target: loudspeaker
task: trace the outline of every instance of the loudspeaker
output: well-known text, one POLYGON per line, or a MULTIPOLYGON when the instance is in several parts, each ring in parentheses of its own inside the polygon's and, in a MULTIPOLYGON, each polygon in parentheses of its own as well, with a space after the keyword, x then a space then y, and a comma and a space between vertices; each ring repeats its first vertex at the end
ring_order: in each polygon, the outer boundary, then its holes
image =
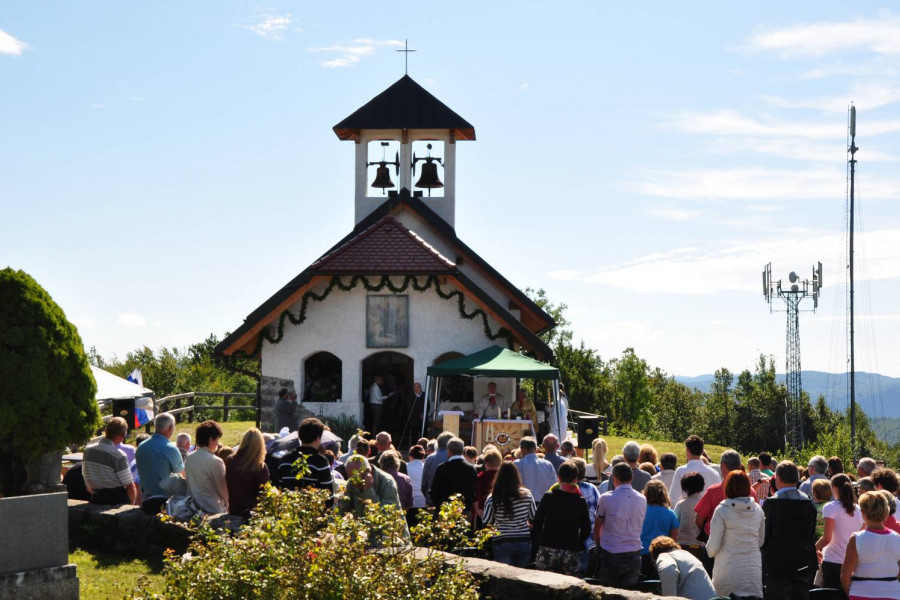
POLYGON ((113 411, 111 416, 124 418, 130 430, 134 428, 136 423, 135 410, 135 399, 117 399, 112 402, 113 411))
POLYGON ((578 448, 583 449, 590 449, 594 440, 599 436, 600 420, 599 416, 578 416, 578 433, 577 437, 578 443, 578 448))

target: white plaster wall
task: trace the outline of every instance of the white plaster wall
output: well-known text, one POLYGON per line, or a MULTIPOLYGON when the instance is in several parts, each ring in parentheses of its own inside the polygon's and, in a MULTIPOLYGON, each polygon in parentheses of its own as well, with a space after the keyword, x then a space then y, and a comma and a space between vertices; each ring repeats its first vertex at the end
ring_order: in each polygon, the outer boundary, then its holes
MULTIPOLYGON (((443 300, 432 290, 420 293, 409 288, 409 326, 410 346, 406 348, 366 348, 365 316, 367 292, 361 284, 349 293, 335 288, 324 302, 308 304, 306 322, 296 326, 286 323, 284 339, 278 344, 264 343, 262 350, 262 375, 293 380, 297 391, 304 389, 303 363, 308 356, 320 351, 330 352, 342 360, 342 402, 304 403, 304 407, 316 414, 328 416, 351 414, 362 422, 361 381, 363 359, 382 351, 396 351, 414 359, 414 379, 424 385, 427 367, 440 355, 452 351, 469 354, 493 344, 502 345, 505 341, 492 342, 484 334, 481 316, 471 320, 459 318, 456 299, 443 300)), ((508 399, 512 391, 509 383, 496 381, 508 399)), ((489 318, 492 332, 496 332, 500 325, 489 318)), ((467 302, 466 310, 470 312, 477 306, 467 302)), ((322 282, 315 291, 320 292, 327 286, 322 282)), ((296 314, 300 307, 298 303, 290 308, 296 314)), ((443 290, 448 291, 453 287, 444 283, 443 290)), ((393 278, 396 284, 402 283, 402 278, 393 278)), ((483 384, 475 387, 477 396, 483 384)), ((378 294, 390 293, 386 289, 378 294)))

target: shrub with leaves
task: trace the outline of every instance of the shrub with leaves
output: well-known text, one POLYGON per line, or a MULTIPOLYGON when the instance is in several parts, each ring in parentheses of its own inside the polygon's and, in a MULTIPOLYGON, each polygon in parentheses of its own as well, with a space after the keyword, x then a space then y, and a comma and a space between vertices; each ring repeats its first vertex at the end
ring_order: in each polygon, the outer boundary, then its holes
MULTIPOLYGON (((0 270, 0 475, 16 461, 25 461, 45 453, 62 450, 68 444, 78 443, 90 438, 101 421, 95 399, 96 387, 78 330, 67 319, 63 311, 34 279, 24 272, 7 268, 0 270)), ((15 488, 2 490, 9 495, 22 491, 15 488)))
MULTIPOLYGON (((408 541, 405 519, 399 507, 369 504, 363 517, 339 516, 325 508, 326 492, 306 490, 284 492, 268 485, 253 519, 237 533, 228 536, 203 529, 184 556, 169 556, 164 570, 165 584, 161 594, 151 594, 146 581, 134 592, 134 598, 208 599, 235 598, 273 599, 292 598, 323 600, 354 599, 476 600, 478 596, 475 579, 440 552, 416 550, 408 541)), ((412 531, 415 540, 472 544, 454 532, 466 530, 462 505, 455 501, 412 531)))

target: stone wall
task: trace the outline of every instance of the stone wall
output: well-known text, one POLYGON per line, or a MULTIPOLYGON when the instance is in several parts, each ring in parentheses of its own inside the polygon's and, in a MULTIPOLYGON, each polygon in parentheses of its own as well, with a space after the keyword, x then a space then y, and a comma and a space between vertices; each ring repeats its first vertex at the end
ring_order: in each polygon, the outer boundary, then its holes
POLYGON ((70 546, 142 558, 159 558, 168 547, 179 553, 185 552, 189 543, 191 532, 181 525, 164 522, 157 517, 145 514, 139 507, 130 505, 116 506, 97 505, 82 501, 68 500, 68 522, 70 546))
MULTIPOLYGON (((496 600, 520 600, 526 598, 540 598, 544 600, 610 600, 651 600, 665 597, 650 594, 588 584, 579 578, 541 571, 512 567, 488 560, 473 558, 462 558, 451 555, 446 555, 448 561, 460 560, 464 569, 475 576, 480 582, 481 595, 496 600)), ((421 553, 429 551, 420 548, 421 553)))

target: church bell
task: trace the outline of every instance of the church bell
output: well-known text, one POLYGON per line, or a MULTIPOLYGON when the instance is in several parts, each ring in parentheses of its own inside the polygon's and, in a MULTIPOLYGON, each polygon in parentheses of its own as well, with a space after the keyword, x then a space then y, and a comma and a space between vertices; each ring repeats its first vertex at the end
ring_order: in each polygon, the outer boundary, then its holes
POLYGON ((388 142, 381 142, 383 152, 382 161, 368 162, 368 166, 378 165, 375 178, 371 185, 374 188, 379 188, 383 190, 395 187, 394 183, 391 179, 389 173, 388 165, 393 165, 397 173, 399 173, 399 152, 395 156, 395 161, 387 161, 385 157, 388 142))
POLYGON ((417 161, 424 161, 421 166, 421 174, 418 180, 415 184, 415 187, 420 188, 429 189, 430 196, 430 189, 443 188, 444 184, 440 180, 438 175, 437 164, 443 164, 441 159, 436 157, 431 156, 432 143, 427 144, 428 154, 424 157, 417 157, 413 155, 412 167, 414 175, 417 161))
POLYGON ((375 178, 370 187, 383 189, 388 188, 393 188, 394 184, 390 177, 388 168, 385 163, 380 163, 377 169, 375 178))
POLYGON ((437 165, 430 156, 422 166, 420 178, 418 180, 415 184, 415 187, 428 189, 439 188, 443 188, 444 184, 440 180, 438 176, 437 165))

